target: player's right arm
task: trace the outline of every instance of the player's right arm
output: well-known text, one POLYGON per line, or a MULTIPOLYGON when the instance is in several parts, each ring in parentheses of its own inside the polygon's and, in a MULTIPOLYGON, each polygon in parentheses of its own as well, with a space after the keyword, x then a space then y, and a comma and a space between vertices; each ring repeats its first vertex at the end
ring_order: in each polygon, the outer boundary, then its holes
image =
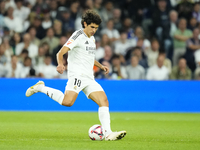
POLYGON ((76 45, 77 47, 79 43, 78 42, 78 36, 80 35, 79 33, 81 32, 74 32, 70 38, 68 40, 63 46, 57 54, 57 63, 58 61, 57 71, 61 74, 64 72, 65 68, 63 64, 63 55, 69 51, 69 50, 73 50, 73 49, 76 45))
POLYGON ((61 75, 64 71, 65 69, 65 66, 63 64, 63 55, 67 53, 70 49, 69 47, 63 46, 57 54, 56 57, 57 55, 57 62, 58 64, 57 69, 57 73, 58 71, 61 75))

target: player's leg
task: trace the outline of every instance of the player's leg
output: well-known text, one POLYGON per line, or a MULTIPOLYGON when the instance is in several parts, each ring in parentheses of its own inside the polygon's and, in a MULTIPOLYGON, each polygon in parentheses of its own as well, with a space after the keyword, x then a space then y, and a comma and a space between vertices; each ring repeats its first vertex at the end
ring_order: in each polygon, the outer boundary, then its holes
POLYGON ((108 135, 112 132, 110 125, 110 116, 109 109, 108 105, 109 106, 107 97, 104 91, 96 91, 91 93, 90 93, 88 97, 89 98, 93 100, 93 101, 99 105, 98 113, 99 117, 99 119, 105 131, 105 134, 108 135))
POLYGON ((63 92, 62 92, 59 90, 45 86, 44 82, 43 81, 39 81, 39 82, 32 86, 28 88, 26 92, 26 96, 28 97, 38 92, 44 93, 45 94, 57 102, 62 105, 62 102, 64 98, 64 96, 63 92))
POLYGON ((106 131, 105 134, 106 137, 105 140, 115 140, 123 138, 126 134, 126 131, 114 132, 112 132, 110 125, 110 118, 109 107, 109 103, 106 95, 102 87, 94 80, 89 80, 88 82, 88 86, 85 87, 83 91, 86 95, 87 97, 91 99, 96 103, 99 105, 99 111, 98 109, 99 119, 100 121, 105 131, 106 131))
POLYGON ((99 105, 99 109, 98 113, 99 115, 99 119, 102 125, 105 130, 105 140, 116 140, 121 139, 126 135, 126 131, 113 132, 111 131, 110 122, 110 115, 108 105, 108 100, 106 95, 104 91, 97 91, 90 93, 88 97, 98 104, 99 105))
POLYGON ((91 93, 90 93, 88 97, 89 98, 93 100, 93 101, 99 105, 99 107, 109 107, 109 103, 106 95, 104 91, 95 91, 91 93))
POLYGON ((78 95, 79 94, 73 91, 66 90, 65 93, 64 98, 62 102, 62 105, 70 107, 73 105, 78 95))
POLYGON ((105 131, 106 131, 105 134, 108 135, 112 132, 110 126, 110 117, 109 110, 108 106, 109 106, 107 97, 101 86, 94 80, 86 79, 84 80, 87 80, 88 86, 86 86, 83 90, 83 91, 89 99, 91 99, 96 103, 99 105, 98 113, 99 117, 99 119, 105 131))
POLYGON ((28 97, 38 92, 40 92, 45 94, 57 102, 62 105, 67 106, 69 107, 73 105, 78 95, 78 93, 73 91, 66 90, 64 95, 60 90, 59 90, 49 87, 45 86, 44 82, 43 81, 39 81, 38 83, 34 85, 27 89, 26 94, 27 98, 28 97))

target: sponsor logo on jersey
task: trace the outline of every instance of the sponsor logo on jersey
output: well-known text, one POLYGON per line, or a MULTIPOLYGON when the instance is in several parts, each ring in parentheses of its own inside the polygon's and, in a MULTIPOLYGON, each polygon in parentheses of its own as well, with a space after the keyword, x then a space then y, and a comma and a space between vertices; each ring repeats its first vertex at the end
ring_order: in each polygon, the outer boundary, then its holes
POLYGON ((75 41, 72 39, 70 39, 67 43, 67 45, 69 45, 73 42, 75 41))
POLYGON ((89 44, 88 40, 87 42, 86 40, 85 44, 89 44))
POLYGON ((96 49, 96 47, 92 47, 86 46, 86 51, 88 51, 88 54, 92 54, 95 55, 96 49))
POLYGON ((88 51, 88 54, 92 54, 95 55, 95 51, 88 51))
POLYGON ((88 51, 89 50, 96 50, 96 47, 92 47, 86 46, 86 50, 88 51))

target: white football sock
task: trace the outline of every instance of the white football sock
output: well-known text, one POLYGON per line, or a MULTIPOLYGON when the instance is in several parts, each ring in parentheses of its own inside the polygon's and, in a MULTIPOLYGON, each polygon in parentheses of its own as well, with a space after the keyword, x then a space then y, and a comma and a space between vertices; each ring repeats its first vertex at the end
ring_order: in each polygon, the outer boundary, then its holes
POLYGON ((41 92, 45 94, 50 97, 50 98, 54 100, 60 104, 62 105, 63 99, 64 99, 64 95, 63 92, 62 92, 59 90, 44 86, 38 86, 37 88, 39 92, 41 92))
POLYGON ((99 119, 105 131, 105 136, 108 136, 112 131, 111 130, 110 123, 110 119, 109 108, 105 106, 101 107, 100 106, 98 112, 99 116, 99 119))

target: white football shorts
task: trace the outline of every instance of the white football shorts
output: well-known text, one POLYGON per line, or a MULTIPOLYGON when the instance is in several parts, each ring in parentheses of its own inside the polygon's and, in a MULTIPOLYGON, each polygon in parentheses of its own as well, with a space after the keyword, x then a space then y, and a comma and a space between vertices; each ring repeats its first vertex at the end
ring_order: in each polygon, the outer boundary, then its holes
POLYGON ((100 84, 98 83, 93 79, 83 76, 72 76, 70 77, 69 77, 65 90, 74 91, 74 92, 79 93, 81 91, 83 91, 87 97, 88 99, 88 97, 90 94, 90 93, 98 91, 104 91, 100 84))

